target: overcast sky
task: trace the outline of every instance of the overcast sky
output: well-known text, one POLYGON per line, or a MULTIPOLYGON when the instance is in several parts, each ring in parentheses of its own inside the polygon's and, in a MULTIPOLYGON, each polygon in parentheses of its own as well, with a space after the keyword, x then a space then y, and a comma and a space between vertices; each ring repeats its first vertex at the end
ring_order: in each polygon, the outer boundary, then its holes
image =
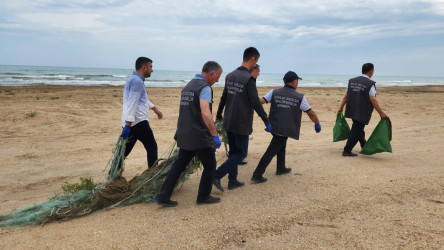
POLYGON ((402 76, 410 75, 425 76, 444 76, 444 0, 403 1, 393 0, 352 0, 330 1, 312 0, 308 1, 220 0, 173 1, 169 0, 83 0, 71 1, 49 0, 0 0, 0 65, 19 65, 64 66, 110 68, 133 68, 135 59, 139 56, 146 56, 154 60, 154 69, 200 71, 203 63, 209 60, 217 60, 227 73, 241 64, 243 50, 250 46, 257 47, 261 54, 259 62, 263 72, 280 73, 292 70, 305 74, 359 74, 363 63, 371 62, 375 63, 375 74, 402 76))

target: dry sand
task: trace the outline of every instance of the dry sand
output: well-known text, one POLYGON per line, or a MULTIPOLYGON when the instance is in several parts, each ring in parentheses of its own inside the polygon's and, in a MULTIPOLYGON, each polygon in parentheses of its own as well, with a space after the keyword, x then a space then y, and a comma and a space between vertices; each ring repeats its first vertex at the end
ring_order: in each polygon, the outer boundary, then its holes
MULTIPOLYGON (((343 88, 300 88, 321 120, 322 132, 317 135, 307 115, 303 116, 300 141, 289 140, 287 148, 287 166, 294 168, 290 175, 275 176, 275 159, 265 172, 268 182, 254 185, 248 180, 271 139, 259 118, 255 116, 253 138, 250 142, 248 165, 240 167, 239 179, 246 182, 245 187, 222 193, 214 189, 213 194, 221 197, 222 203, 199 207, 195 202, 200 175, 196 174, 172 195, 180 204, 175 208, 161 208, 154 204, 141 204, 94 213, 80 218, 18 229, 0 228, 0 249, 33 248, 43 249, 62 248, 90 249, 202 248, 419 248, 439 249, 444 247, 444 86, 420 87, 378 88, 378 100, 391 119, 393 127, 392 154, 387 153, 351 158, 342 157, 341 152, 345 142, 332 143, 332 131, 338 106, 344 92, 343 88)), ((38 86, 34 87, 0 87, 0 115, 2 132, 0 142, 0 214, 6 214, 17 208, 44 201, 59 191, 63 182, 78 182, 79 177, 91 176, 97 183, 105 179, 103 171, 120 131, 121 101, 122 87, 84 87, 38 86)), ((147 88, 150 99, 163 113, 166 119, 158 120, 152 111, 150 122, 158 142, 160 156, 171 145, 178 114, 180 88, 147 88)), ((130 178, 146 169, 146 154, 139 141, 127 161, 125 176, 130 178)), ((366 131, 368 138, 379 120, 376 111, 366 131)), ((215 88, 214 101, 218 105, 222 89, 215 88)), ((264 95, 270 88, 259 88, 259 94, 264 95)), ((218 160, 223 161, 222 149, 218 149, 218 160)), ((222 182, 227 185, 226 177, 222 182)))

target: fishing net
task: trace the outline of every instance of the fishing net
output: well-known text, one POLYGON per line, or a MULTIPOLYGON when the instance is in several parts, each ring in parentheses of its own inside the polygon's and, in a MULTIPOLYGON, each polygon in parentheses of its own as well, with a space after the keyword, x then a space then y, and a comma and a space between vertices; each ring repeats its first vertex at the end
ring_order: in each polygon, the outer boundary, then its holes
MULTIPOLYGON (((15 211, 6 215, 0 216, 0 226, 18 227, 42 224, 52 221, 77 217, 89 214, 100 209, 107 209, 139 203, 146 202, 154 202, 156 197, 159 192, 169 170, 178 156, 178 149, 174 142, 167 151, 166 157, 159 159, 155 166, 146 170, 141 174, 128 181, 122 176, 124 169, 124 155, 126 143, 126 139, 119 138, 113 150, 113 154, 104 171, 109 169, 107 178, 104 183, 96 184, 92 190, 80 190, 68 195, 58 195, 50 199, 46 202, 29 206, 15 211)), ((180 177, 177 185, 183 184, 189 177, 193 173, 201 167, 201 164, 197 157, 194 157, 180 177)), ((226 148, 227 138, 221 122, 215 122, 219 135, 221 136, 226 148)))

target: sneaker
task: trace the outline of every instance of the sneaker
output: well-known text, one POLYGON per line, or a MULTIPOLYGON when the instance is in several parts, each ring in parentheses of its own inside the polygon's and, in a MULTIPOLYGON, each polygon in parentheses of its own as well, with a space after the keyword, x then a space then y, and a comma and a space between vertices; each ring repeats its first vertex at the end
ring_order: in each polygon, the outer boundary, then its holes
POLYGON ((244 186, 245 183, 244 182, 240 182, 237 180, 233 181, 229 181, 228 185, 228 189, 231 190, 238 188, 242 186, 244 186))
POLYGON ((342 156, 357 156, 357 154, 350 152, 343 151, 342 156))
POLYGON ((219 179, 215 177, 213 177, 213 181, 212 182, 215 187, 222 192, 224 192, 224 189, 221 185, 220 179, 219 179))
POLYGON ((258 176, 252 176, 251 181, 255 182, 256 183, 263 183, 267 181, 267 178, 266 178, 262 176, 256 177, 258 176))
POLYGON ((281 175, 290 173, 292 169, 290 168, 283 168, 285 169, 281 169, 276 171, 276 175, 281 175))
POLYGON ((179 204, 178 203, 177 201, 167 200, 169 201, 164 201, 160 200, 157 196, 156 199, 156 203, 161 206, 164 207, 175 207, 179 204))
POLYGON ((207 199, 203 200, 201 200, 197 199, 196 203, 199 205, 210 204, 218 203, 220 202, 220 198, 219 197, 215 197, 210 195, 207 199))

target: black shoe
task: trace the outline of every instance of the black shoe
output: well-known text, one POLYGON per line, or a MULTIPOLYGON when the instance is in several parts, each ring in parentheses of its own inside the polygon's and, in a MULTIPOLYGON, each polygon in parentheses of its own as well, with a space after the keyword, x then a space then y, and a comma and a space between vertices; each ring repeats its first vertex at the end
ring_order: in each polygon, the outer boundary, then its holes
POLYGON ((290 173, 292 169, 290 168, 283 168, 285 169, 278 170, 276 171, 276 175, 281 175, 290 173))
POLYGON ((201 200, 197 199, 196 203, 199 205, 207 204, 211 204, 220 202, 220 198, 218 197, 214 197, 210 195, 207 199, 203 200, 201 200))
POLYGON ((241 162, 237 165, 246 165, 248 163, 244 161, 241 162))
POLYGON ((342 156, 356 156, 359 155, 351 152, 349 152, 343 151, 342 156))
POLYGON ((166 207, 175 207, 179 204, 177 203, 179 202, 170 200, 166 201, 161 201, 157 196, 156 198, 156 203, 161 206, 166 207))
POLYGON ((238 188, 245 185, 245 183, 241 182, 240 182, 237 180, 233 181, 230 182, 230 180, 228 184, 228 189, 231 190, 238 188))
POLYGON ((256 176, 252 176, 251 181, 255 182, 256 183, 263 183, 267 181, 267 178, 266 178, 262 176, 258 177, 256 176))
POLYGON ((215 187, 222 192, 224 192, 224 189, 221 185, 220 179, 213 177, 213 181, 212 182, 215 187))

